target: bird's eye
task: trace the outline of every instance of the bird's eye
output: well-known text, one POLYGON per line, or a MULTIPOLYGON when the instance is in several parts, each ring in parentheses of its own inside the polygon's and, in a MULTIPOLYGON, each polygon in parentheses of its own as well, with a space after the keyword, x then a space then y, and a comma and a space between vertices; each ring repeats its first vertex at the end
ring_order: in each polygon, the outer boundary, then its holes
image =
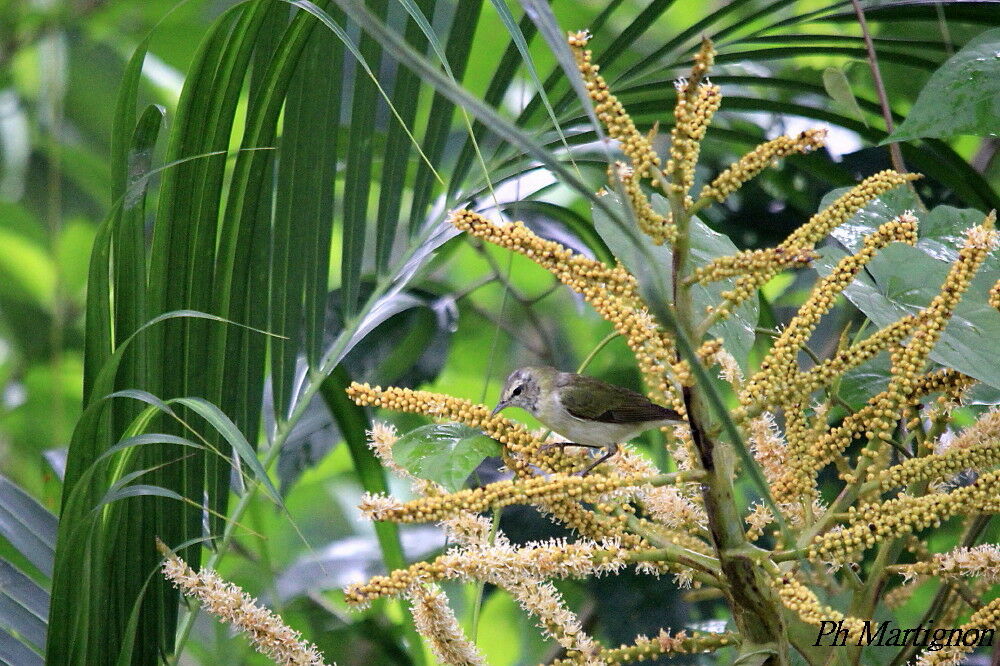
POLYGON ((518 386, 513 389, 513 390, 511 394, 513 396, 518 396, 522 391, 523 386, 518 386))

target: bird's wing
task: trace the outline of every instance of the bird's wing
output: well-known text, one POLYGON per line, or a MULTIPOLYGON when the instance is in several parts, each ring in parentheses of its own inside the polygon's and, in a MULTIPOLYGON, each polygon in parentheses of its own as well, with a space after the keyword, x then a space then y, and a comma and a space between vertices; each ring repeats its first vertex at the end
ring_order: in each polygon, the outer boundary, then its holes
POLYGON ((582 419, 610 423, 639 423, 664 420, 682 420, 677 412, 654 403, 639 393, 586 376, 561 373, 556 379, 556 387, 561 404, 571 415, 582 419))

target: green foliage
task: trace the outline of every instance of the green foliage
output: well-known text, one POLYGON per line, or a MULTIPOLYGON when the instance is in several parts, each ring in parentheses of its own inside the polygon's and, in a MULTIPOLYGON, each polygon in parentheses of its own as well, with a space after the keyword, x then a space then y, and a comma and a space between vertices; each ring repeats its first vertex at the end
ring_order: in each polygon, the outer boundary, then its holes
MULTIPOLYGON (((964 240, 963 231, 982 221, 984 214, 976 209, 958 209, 944 204, 924 213, 910 190, 901 187, 868 205, 834 234, 850 252, 858 251, 864 235, 905 211, 913 211, 919 222, 918 242, 915 248, 896 242, 880 252, 843 294, 868 317, 874 325, 881 328, 927 305, 937 293, 964 240)), ((986 261, 957 307, 938 344, 931 353, 931 359, 1000 389, 1000 367, 996 362, 993 341, 1000 337, 1000 315, 987 302, 988 290, 1000 277, 1000 260, 993 254, 986 261)), ((817 267, 824 274, 845 254, 840 249, 830 246, 823 249, 817 267)), ((830 201, 843 191, 835 190, 824 197, 824 201, 830 201)))
POLYGON ((501 451, 499 443, 476 430, 461 424, 432 424, 415 429, 402 436, 392 445, 393 460, 404 469, 418 478, 436 482, 451 492, 461 489, 472 473, 487 456, 500 456, 501 451))
MULTIPOLYGON (((593 208, 594 226, 605 242, 629 270, 638 276, 655 272, 662 283, 666 293, 670 293, 672 281, 672 255, 668 245, 643 248, 641 252, 600 209, 593 208)), ((759 309, 757 299, 751 298, 737 306, 730 317, 714 324, 708 330, 710 335, 724 340, 727 348, 745 371, 749 360, 749 354, 755 340, 759 309)), ((691 223, 691 252, 697 266, 705 265, 712 259, 733 254, 738 250, 730 238, 713 230, 697 217, 691 223)), ((720 302, 720 293, 732 288, 736 278, 730 278, 705 285, 697 284, 692 287, 694 303, 698 311, 707 314, 707 308, 720 302)), ((654 194, 651 199, 654 210, 663 215, 669 213, 669 205, 662 195, 654 194)), ((624 206, 616 195, 607 195, 611 204, 624 211, 624 206)))
POLYGON ((823 71, 822 80, 827 93, 834 102, 844 111, 867 125, 864 113, 852 91, 850 82, 843 70, 836 67, 828 67, 823 71))
POLYGON ((980 136, 1000 136, 1000 110, 996 101, 1000 96, 1000 27, 984 33, 973 39, 938 69, 927 82, 905 120, 884 142, 910 140, 923 137, 949 137, 961 134, 980 136))

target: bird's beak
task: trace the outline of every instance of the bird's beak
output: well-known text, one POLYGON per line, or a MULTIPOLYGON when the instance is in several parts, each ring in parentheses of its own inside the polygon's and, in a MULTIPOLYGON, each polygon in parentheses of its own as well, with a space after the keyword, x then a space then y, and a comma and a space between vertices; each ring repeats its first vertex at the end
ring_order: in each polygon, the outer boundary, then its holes
POLYGON ((495 416, 501 411, 509 405, 505 401, 500 401, 492 411, 490 416, 495 416))

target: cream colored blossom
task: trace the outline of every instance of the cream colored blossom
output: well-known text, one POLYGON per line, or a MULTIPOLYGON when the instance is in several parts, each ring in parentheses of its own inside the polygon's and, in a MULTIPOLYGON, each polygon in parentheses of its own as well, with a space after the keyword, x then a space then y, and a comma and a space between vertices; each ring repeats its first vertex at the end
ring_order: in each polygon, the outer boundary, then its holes
POLYGON ((525 578, 506 588, 522 608, 536 618, 540 629, 566 650, 568 656, 586 664, 599 664, 597 657, 599 646, 583 629, 579 619, 566 605, 559 591, 549 582, 525 578))
POLYGON ((468 513, 462 513, 441 522, 450 540, 462 545, 472 547, 488 547, 490 533, 492 529, 492 520, 484 515, 468 513))
POLYGON ((920 575, 957 578, 978 577, 990 584, 1000 582, 1000 546, 993 544, 982 544, 974 547, 961 547, 945 553, 934 554, 930 560, 899 566, 898 571, 908 580, 920 575))
POLYGON ((642 501, 646 510, 655 521, 669 528, 676 529, 684 529, 692 527, 704 527, 708 521, 703 508, 684 495, 677 486, 663 486, 654 488, 643 494, 642 501))
POLYGON ((358 507, 362 514, 371 520, 384 520, 392 516, 403 508, 403 503, 393 497, 383 494, 365 492, 362 497, 358 507))
POLYGON ((158 541, 158 547, 165 558, 162 564, 162 574, 186 596, 196 599, 205 610, 247 636, 257 651, 283 666, 319 666, 325 663, 318 649, 313 645, 301 639, 301 634, 287 626, 276 614, 258 604, 256 600, 236 585, 221 578, 215 571, 205 568, 197 572, 162 543, 158 541))
POLYGON ((744 519, 749 527, 747 534, 748 540, 754 541, 762 536, 766 527, 774 521, 774 516, 771 510, 764 504, 759 502, 754 504, 752 510, 744 519))
POLYGON ((777 479, 781 477, 784 471, 788 446, 781 435, 773 414, 769 412, 764 412, 750 423, 750 441, 751 451, 769 483, 773 483, 777 479))
POLYGON ((486 666, 486 660, 473 643, 465 637, 443 591, 437 586, 432 584, 415 588, 409 594, 414 622, 417 631, 423 636, 435 657, 443 664, 451 666, 486 666))
POLYGON ((523 579, 575 578, 596 577, 617 572, 625 567, 627 552, 617 540, 608 539, 597 542, 584 540, 572 542, 562 539, 531 542, 518 546, 513 545, 502 532, 498 532, 490 544, 454 548, 430 562, 418 562, 405 569, 396 570, 385 576, 375 576, 365 583, 352 585, 345 590, 345 597, 351 604, 365 604, 379 597, 404 595, 417 586, 446 579, 469 581, 483 581, 505 588, 518 585, 523 579))

